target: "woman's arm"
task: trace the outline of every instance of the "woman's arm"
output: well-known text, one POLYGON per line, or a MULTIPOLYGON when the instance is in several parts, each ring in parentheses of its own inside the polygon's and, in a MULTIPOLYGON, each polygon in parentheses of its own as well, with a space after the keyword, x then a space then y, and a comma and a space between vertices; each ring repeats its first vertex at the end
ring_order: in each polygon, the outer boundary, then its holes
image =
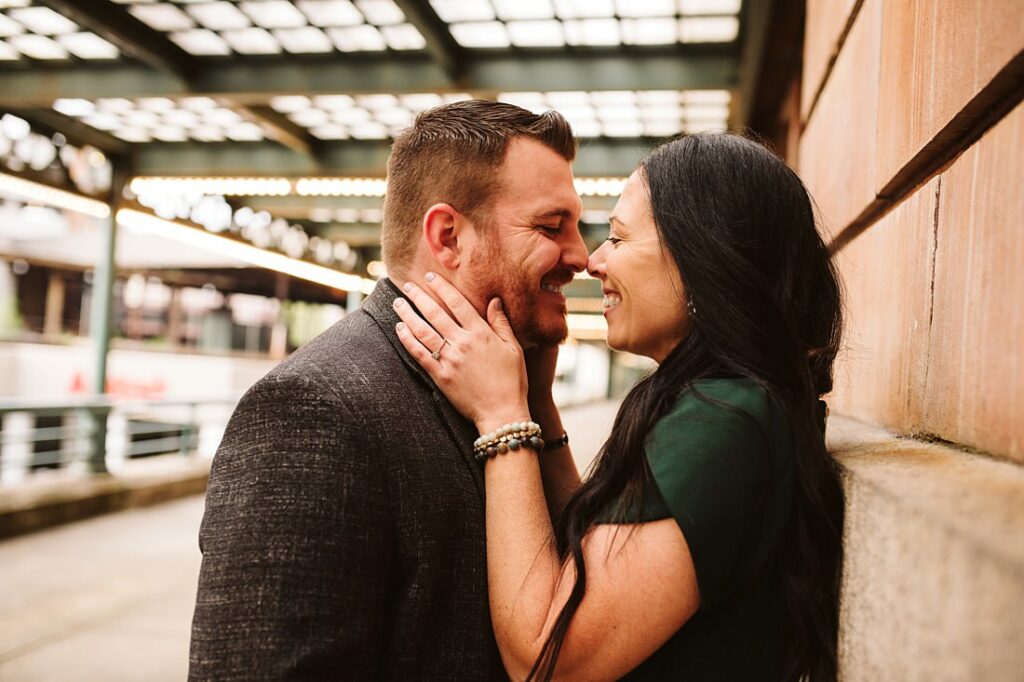
MULTIPOLYGON (((694 568, 685 539, 673 519, 628 526, 596 526, 584 538, 584 561, 587 571, 587 592, 565 639, 555 675, 565 679, 617 679, 651 655, 697 610, 699 599, 694 568)), ((492 623, 505 667, 514 679, 523 679, 532 667, 572 589, 575 573, 572 563, 562 564, 555 545, 538 454, 527 447, 488 459, 485 468, 487 555, 492 623)), ((496 299, 488 306, 486 323, 453 286, 438 277, 427 284, 451 311, 453 318, 419 288, 411 284, 405 292, 432 324, 428 326, 409 306, 395 303, 402 321, 396 332, 406 349, 421 364, 460 412, 475 423, 481 433, 488 433, 505 424, 529 419, 526 370, 522 352, 496 299), (437 358, 428 349, 440 347, 442 335, 450 343, 437 358)), ((562 426, 542 405, 536 418, 551 420, 547 428, 562 426)))
POLYGON ((524 356, 528 379, 528 407, 533 420, 539 424, 549 445, 542 454, 540 462, 543 485, 549 511, 553 519, 563 509, 569 498, 580 484, 580 476, 569 445, 557 446, 553 443, 566 433, 552 395, 552 388, 559 349, 555 346, 542 346, 524 351, 524 356))

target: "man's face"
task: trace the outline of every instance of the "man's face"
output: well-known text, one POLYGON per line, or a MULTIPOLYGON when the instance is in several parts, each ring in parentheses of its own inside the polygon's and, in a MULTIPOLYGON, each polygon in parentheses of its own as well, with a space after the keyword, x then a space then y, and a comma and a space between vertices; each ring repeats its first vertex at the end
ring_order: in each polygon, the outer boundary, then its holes
POLYGON ((502 182, 487 211, 489 225, 478 232, 479 239, 469 257, 460 286, 483 309, 492 297, 500 297, 517 338, 524 347, 560 343, 567 335, 565 298, 561 291, 586 264, 588 255, 578 227, 581 203, 574 187, 570 164, 555 151, 530 138, 517 138, 510 143, 501 173, 502 182))

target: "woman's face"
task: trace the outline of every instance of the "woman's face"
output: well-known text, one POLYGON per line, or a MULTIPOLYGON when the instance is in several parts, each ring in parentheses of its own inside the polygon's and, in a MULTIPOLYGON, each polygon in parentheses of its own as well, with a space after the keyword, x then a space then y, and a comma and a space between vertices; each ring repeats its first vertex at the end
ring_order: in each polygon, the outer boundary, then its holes
POLYGON ((604 295, 604 313, 608 326, 608 345, 614 349, 649 357, 660 363, 684 336, 687 323, 685 291, 675 263, 661 244, 641 174, 638 170, 630 176, 610 218, 611 230, 609 238, 588 259, 588 272, 601 281, 604 295))

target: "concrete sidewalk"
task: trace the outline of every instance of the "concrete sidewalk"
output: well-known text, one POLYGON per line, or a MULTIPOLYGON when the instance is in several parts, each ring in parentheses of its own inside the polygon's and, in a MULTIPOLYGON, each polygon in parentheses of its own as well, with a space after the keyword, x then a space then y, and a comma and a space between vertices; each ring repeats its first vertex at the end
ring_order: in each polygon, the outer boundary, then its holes
MULTIPOLYGON (((0 542, 0 682, 54 682, 180 681, 186 678, 190 624, 200 561, 197 539, 204 498, 198 495, 153 507, 127 510, 0 542)), ((565 410, 563 416, 578 462, 583 470, 607 435, 617 406, 613 403, 601 403, 565 410)))

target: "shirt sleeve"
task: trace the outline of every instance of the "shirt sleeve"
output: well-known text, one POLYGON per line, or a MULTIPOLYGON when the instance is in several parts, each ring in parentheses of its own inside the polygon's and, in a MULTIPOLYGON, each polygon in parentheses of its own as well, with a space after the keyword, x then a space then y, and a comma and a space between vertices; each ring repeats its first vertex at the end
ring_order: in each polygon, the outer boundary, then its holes
POLYGON ((695 567, 702 609, 711 609, 725 599, 758 569, 751 561, 759 527, 764 523, 764 505, 772 479, 769 399, 765 392, 751 383, 723 382, 686 390, 669 414, 658 422, 646 441, 646 453, 655 485, 672 517, 676 520, 687 542, 695 567))

